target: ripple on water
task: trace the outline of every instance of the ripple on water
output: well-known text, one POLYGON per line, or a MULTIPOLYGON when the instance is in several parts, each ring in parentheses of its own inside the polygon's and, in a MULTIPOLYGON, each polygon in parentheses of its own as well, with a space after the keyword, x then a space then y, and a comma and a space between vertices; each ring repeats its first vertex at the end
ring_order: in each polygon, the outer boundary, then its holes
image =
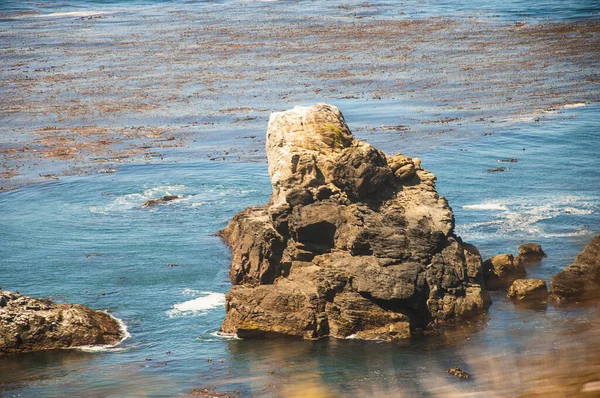
POLYGON ((462 209, 476 212, 487 211, 491 212, 487 220, 457 225, 457 232, 466 239, 491 238, 510 235, 525 238, 533 236, 538 238, 557 237, 566 237, 592 234, 593 232, 585 222, 585 216, 597 213, 600 209, 592 197, 571 195, 553 195, 545 197, 537 197, 513 198, 502 200, 487 201, 477 204, 463 205, 462 209))

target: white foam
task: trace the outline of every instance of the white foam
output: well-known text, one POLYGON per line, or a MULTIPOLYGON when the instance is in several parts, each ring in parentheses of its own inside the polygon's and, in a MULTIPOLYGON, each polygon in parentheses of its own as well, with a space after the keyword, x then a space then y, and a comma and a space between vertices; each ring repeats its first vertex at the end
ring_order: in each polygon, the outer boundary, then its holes
POLYGON ((221 293, 211 292, 201 292, 205 295, 191 300, 185 301, 180 303, 174 304, 172 309, 166 313, 171 317, 190 315, 203 315, 210 310, 215 308, 222 307, 225 303, 225 295, 221 293))
MULTIPOLYGON (((126 194, 118 197, 108 204, 104 206, 95 206, 88 208, 92 213, 101 214, 108 214, 116 212, 125 211, 140 207, 148 200, 161 198, 161 197, 179 194, 179 195, 188 188, 184 185, 167 185, 165 186, 160 186, 147 189, 140 193, 126 194)), ((165 205, 169 205, 170 203, 166 201, 165 205)))
POLYGON ((558 217, 577 217, 598 213, 600 208, 593 197, 552 195, 547 197, 519 198, 501 201, 485 201, 481 204, 467 205, 463 206, 464 209, 481 210, 492 210, 488 218, 483 220, 468 224, 457 225, 457 232, 466 239, 488 239, 494 236, 504 236, 511 235, 526 238, 537 237, 564 237, 586 235, 590 232, 588 229, 579 227, 577 222, 572 223, 573 227, 565 228, 564 222, 554 230, 553 224, 548 221, 558 217))
POLYGON ((587 104, 583 102, 581 102, 577 103, 567 104, 563 105, 563 108, 568 109, 573 108, 577 108, 586 106, 587 104))
POLYGON ((81 346, 73 347, 71 348, 87 352, 118 352, 127 350, 127 348, 118 347, 122 342, 131 337, 125 324, 121 319, 117 318, 110 314, 106 312, 110 317, 118 323, 120 331, 122 332, 123 338, 118 342, 114 344, 98 345, 87 345, 81 346))
POLYGON ((480 210, 492 210, 505 211, 509 209, 504 205, 499 203, 493 203, 488 203, 477 204, 469 205, 465 205, 461 207, 465 209, 480 210))
POLYGON ((40 18, 66 17, 90 17, 102 15, 111 14, 111 12, 101 11, 74 11, 70 12, 59 12, 44 14, 33 15, 33 17, 40 18))
POLYGON ((203 292, 198 290, 187 288, 186 288, 182 290, 182 294, 188 296, 197 296, 201 294, 203 294, 203 292))
POLYGON ((221 339, 230 340, 240 340, 242 339, 238 337, 236 333, 224 333, 219 331, 216 331, 209 334, 211 335, 217 337, 221 339))

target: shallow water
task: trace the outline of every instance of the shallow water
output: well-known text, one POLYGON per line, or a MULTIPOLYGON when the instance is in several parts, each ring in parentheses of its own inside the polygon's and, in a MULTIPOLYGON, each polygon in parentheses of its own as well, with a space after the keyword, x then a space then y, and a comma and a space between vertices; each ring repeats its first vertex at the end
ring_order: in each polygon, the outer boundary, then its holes
MULTIPOLYGON (((114 174, 70 176, 0 194, 0 283, 3 289, 108 310, 126 324, 131 337, 118 347, 98 352, 74 350, 4 357, 0 362, 0 396, 175 396, 206 386, 258 396, 289 396, 292 389, 312 387, 348 395, 443 395, 439 388, 448 384, 462 393, 487 391, 482 367, 472 359, 486 356, 510 358, 513 368, 500 370, 516 377, 495 390, 501 396, 513 396, 520 390, 519 375, 529 370, 518 366, 519 360, 556 346, 569 346, 573 338, 563 332, 586 320, 594 309, 516 308, 499 293, 493 293, 494 304, 485 323, 472 325, 469 333, 452 333, 393 344, 347 340, 298 341, 294 340, 250 341, 227 338, 216 333, 224 316, 223 299, 230 286, 228 279, 229 251, 215 235, 238 210, 267 201, 270 193, 267 166, 261 156, 267 112, 242 127, 223 116, 218 127, 196 131, 188 145, 164 150, 164 162, 125 164, 114 174), (255 156, 227 156, 227 161, 210 161, 206 155, 232 147, 261 151, 255 156), (458 385, 444 370, 459 365, 475 377, 458 385), (169 194, 182 195, 182 199, 152 208, 140 208, 146 201, 169 194)), ((423 129, 421 123, 469 112, 434 100, 412 102, 407 98, 342 98, 338 95, 290 96, 294 104, 325 100, 339 106, 355 134, 391 154, 399 151, 422 158, 424 167, 438 175, 438 192, 447 197, 456 217, 458 235, 479 247, 484 257, 506 252, 515 253, 520 242, 541 242, 549 258, 528 270, 530 276, 549 281, 552 275, 567 265, 600 229, 600 179, 597 150, 600 144, 600 107, 592 89, 576 101, 559 100, 564 105, 543 113, 527 107, 507 121, 476 123, 479 113, 446 127, 423 129), (381 127, 407 125, 408 130, 381 127), (505 166, 503 173, 486 171, 505 166), (498 162, 515 157, 517 162, 498 162)), ((362 2, 349 2, 351 12, 366 18, 425 18, 433 16, 471 17, 532 22, 597 18, 598 8, 595 1, 547 2, 535 7, 529 2, 404 2, 402 15, 394 2, 374 1, 372 7, 362 2)), ((42 14, 126 9, 111 26, 140 26, 138 12, 147 17, 198 7, 231 7, 237 17, 245 15, 237 2, 104 2, 2 2, 1 8, 10 14, 6 24, 16 24, 15 10, 33 10, 42 14)), ((163 123, 187 123, 201 113, 188 103, 187 107, 163 109, 151 117, 163 123)), ((283 21, 299 9, 295 2, 248 2, 249 16, 281 3, 283 21)), ((303 1, 303 12, 339 16, 340 9, 335 2, 303 1)), ((126 116, 94 114, 95 122, 120 125, 133 122, 126 116)), ((12 114, 3 129, 24 127, 28 114, 12 114)), ((238 104, 235 100, 210 106, 211 98, 201 100, 211 111, 238 104)), ((261 97, 252 106, 271 109, 270 97, 261 97)), ((38 115, 30 123, 44 126, 53 115, 38 115)), ((53 40, 52 26, 45 19, 40 28, 53 40)), ((445 85, 445 98, 464 91, 445 85)), ((70 14, 68 22, 57 23, 58 32, 68 23, 78 24, 70 14)), ((48 56, 57 57, 46 43, 40 46, 48 56)), ((288 104, 287 99, 275 102, 277 108, 288 104)), ((26 29, 37 29, 30 19, 26 29)))

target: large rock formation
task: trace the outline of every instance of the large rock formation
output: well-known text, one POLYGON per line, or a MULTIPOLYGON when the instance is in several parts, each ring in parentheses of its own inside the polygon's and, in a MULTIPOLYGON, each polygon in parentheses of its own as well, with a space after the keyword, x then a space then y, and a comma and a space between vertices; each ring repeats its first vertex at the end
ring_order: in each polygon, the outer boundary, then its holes
POLYGON ((268 205, 247 208, 235 216, 220 234, 232 249, 231 280, 234 286, 227 295, 227 314, 222 326, 222 332, 235 333, 242 337, 273 333, 313 338, 328 336, 387 340, 409 337, 414 330, 446 323, 483 313, 491 303, 483 284, 481 258, 476 248, 463 242, 454 233, 454 216, 446 200, 436 193, 433 174, 420 168, 420 162, 400 154, 390 157, 367 143, 354 140, 339 110, 327 103, 271 114, 267 135, 267 153, 273 193, 268 205))
POLYGON ((0 291, 0 355, 5 354, 92 345, 112 345, 121 341, 125 336, 124 331, 116 320, 104 312, 91 310, 83 305, 57 304, 49 300, 41 300, 6 291, 0 291))
POLYGON ((600 234, 593 238, 593 239, 576 258, 573 264, 572 264, 553 277, 551 284, 551 290, 553 298, 563 302, 578 301, 583 301, 600 298, 600 234))

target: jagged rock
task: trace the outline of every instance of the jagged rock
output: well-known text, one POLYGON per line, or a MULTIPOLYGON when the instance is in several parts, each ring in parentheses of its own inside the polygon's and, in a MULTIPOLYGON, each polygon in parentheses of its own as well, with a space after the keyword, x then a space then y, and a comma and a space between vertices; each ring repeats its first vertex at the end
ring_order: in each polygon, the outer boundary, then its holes
POLYGON ((523 263, 519 257, 515 257, 511 254, 505 253, 490 258, 483 263, 483 270, 486 287, 491 290, 506 288, 510 286, 516 279, 522 278, 527 275, 523 263))
POLYGON ((6 291, 0 291, 0 355, 7 354, 91 345, 112 345, 118 343, 125 337, 120 325, 115 319, 103 312, 93 310, 81 305, 73 304, 57 304, 49 300, 37 299, 6 291))
POLYGON ((541 302, 545 301, 548 295, 548 290, 545 281, 538 279, 516 279, 508 290, 507 297, 519 301, 529 301, 541 302))
POLYGON ((447 370, 447 373, 455 376, 460 379, 467 379, 471 376, 469 374, 460 368, 451 368, 447 370))
POLYGON ((331 337, 391 340, 409 337, 415 330, 449 323, 483 313, 491 303, 483 284, 481 256, 475 247, 464 243, 454 233, 454 217, 446 199, 436 194, 434 174, 420 168, 420 161, 400 154, 390 158, 367 143, 354 140, 339 110, 327 104, 296 108, 289 111, 274 113, 269 120, 266 148, 273 191, 269 204, 248 208, 237 214, 220 234, 232 249, 231 280, 234 286, 227 295, 226 314, 221 331, 249 337, 274 333, 310 338, 331 337))
POLYGON ((155 205, 175 200, 181 198, 181 196, 175 195, 166 195, 166 196, 156 199, 146 201, 140 208, 145 208, 155 206, 155 205))
POLYGON ((600 298, 600 235, 596 235, 593 239, 576 258, 573 263, 553 277, 551 284, 552 297, 562 302, 583 301, 600 298))
POLYGON ((541 245, 534 243, 526 243, 519 246, 518 251, 518 256, 521 261, 525 264, 539 261, 547 257, 546 253, 542 249, 541 245))

